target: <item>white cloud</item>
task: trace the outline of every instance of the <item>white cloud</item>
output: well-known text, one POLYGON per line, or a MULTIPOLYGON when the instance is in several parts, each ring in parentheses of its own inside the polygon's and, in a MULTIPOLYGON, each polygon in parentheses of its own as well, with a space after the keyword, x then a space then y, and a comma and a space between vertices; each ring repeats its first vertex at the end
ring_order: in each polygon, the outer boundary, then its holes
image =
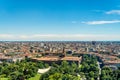
POLYGON ((8 34, 0 34, 0 39, 3 38, 1 39, 5 38, 3 39, 8 38, 13 38, 15 36, 8 34))
POLYGON ((24 41, 34 40, 32 41, 36 40, 35 41, 37 40, 40 41, 38 40, 42 41, 43 40, 47 41, 51 40, 49 41, 54 40, 58 40, 58 41, 62 40, 66 40, 71 41, 69 40, 73 41, 71 40, 76 41, 77 40, 81 41, 85 40, 85 41, 100 40, 120 40, 120 36, 118 35, 102 35, 88 34, 70 34, 72 35, 68 34, 61 34, 63 35, 57 34, 42 34, 28 35, 12 35, 4 34, 0 34, 0 40, 15 40, 13 41, 18 40, 22 40, 22 41, 26 40, 24 41))
POLYGON ((104 21, 94 21, 82 22, 83 23, 92 25, 103 24, 107 24, 116 23, 120 23, 120 20, 118 20, 106 21, 102 20, 104 21))
POLYGON ((110 10, 112 11, 107 11, 106 14, 116 14, 120 15, 120 10, 110 10))

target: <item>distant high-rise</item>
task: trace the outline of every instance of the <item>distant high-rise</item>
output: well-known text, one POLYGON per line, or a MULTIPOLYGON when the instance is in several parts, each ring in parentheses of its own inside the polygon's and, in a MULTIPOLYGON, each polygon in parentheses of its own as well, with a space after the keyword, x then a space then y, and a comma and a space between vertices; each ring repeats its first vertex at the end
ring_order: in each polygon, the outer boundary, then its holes
POLYGON ((44 43, 39 44, 41 45, 42 48, 44 45, 44 43))
POLYGON ((92 41, 92 45, 96 45, 96 41, 92 41))
POLYGON ((65 46, 64 48, 63 46, 63 55, 66 56, 65 46))

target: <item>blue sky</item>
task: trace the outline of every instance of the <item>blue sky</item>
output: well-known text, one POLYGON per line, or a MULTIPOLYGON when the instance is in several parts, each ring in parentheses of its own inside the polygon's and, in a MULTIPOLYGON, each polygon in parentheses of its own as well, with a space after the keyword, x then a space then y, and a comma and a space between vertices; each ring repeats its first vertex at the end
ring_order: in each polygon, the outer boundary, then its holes
POLYGON ((120 40, 120 1, 118 0, 0 0, 0 40, 89 40, 120 40))

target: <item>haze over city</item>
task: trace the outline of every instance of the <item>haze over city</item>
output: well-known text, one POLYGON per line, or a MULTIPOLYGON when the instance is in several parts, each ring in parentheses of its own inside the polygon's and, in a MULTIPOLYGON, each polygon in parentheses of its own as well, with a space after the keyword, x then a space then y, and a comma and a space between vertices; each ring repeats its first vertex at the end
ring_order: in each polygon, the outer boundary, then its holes
POLYGON ((119 41, 120 39, 120 35, 119 37, 120 31, 120 5, 120 1, 118 0, 0 0, 0 40, 3 41, 22 41, 40 41, 85 41, 93 41, 91 40, 98 41, 119 41))

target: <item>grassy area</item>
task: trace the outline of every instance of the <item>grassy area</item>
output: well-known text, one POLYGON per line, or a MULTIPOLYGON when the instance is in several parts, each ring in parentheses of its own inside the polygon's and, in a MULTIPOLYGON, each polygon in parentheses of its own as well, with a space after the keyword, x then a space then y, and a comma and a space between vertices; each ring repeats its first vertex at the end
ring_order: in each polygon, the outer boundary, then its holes
POLYGON ((80 64, 79 67, 80 68, 83 66, 80 64))
POLYGON ((0 80, 8 80, 8 78, 0 78, 0 80))
POLYGON ((0 80, 8 80, 8 78, 4 77, 7 75, 4 74, 2 75, 0 75, 0 80))
MULTIPOLYGON (((28 80, 39 80, 40 78, 40 74, 36 74, 36 76, 34 77, 29 78, 28 80)), ((0 78, 0 80, 8 80, 8 78, 0 78)))
POLYGON ((32 77, 27 80, 39 80, 40 76, 40 74, 38 74, 34 77, 32 77))

